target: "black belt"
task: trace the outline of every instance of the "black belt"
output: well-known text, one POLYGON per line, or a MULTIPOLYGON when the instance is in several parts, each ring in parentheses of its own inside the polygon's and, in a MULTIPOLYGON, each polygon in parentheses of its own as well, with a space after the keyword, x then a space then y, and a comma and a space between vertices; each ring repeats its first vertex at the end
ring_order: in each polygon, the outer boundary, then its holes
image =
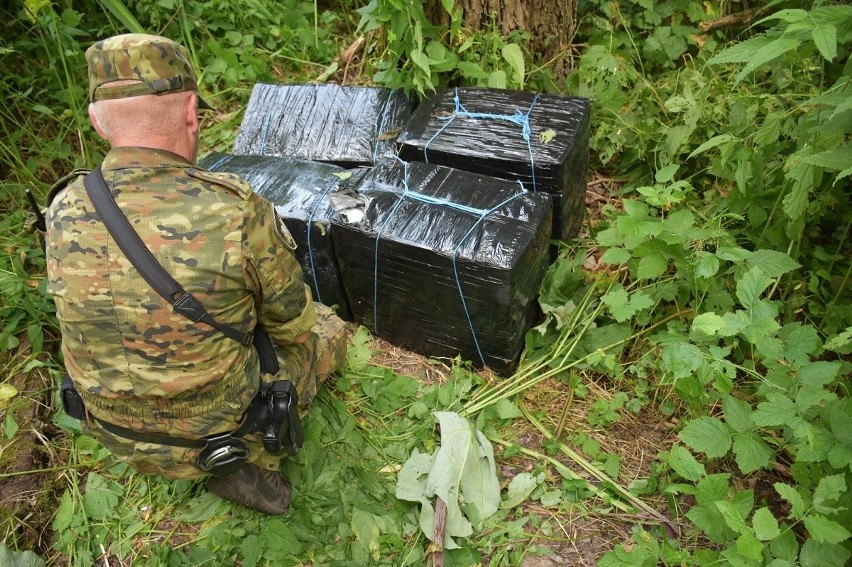
POLYGON ((240 438, 256 430, 253 420, 245 418, 239 427, 234 431, 192 439, 176 437, 170 435, 138 431, 107 422, 92 416, 103 429, 117 436, 141 443, 155 444, 194 449, 202 449, 207 446, 209 441, 225 435, 240 438))

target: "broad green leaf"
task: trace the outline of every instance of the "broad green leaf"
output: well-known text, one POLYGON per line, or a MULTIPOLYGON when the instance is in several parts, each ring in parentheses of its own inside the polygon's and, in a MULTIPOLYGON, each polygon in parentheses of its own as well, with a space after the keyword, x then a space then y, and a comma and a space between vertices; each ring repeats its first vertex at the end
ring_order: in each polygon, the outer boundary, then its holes
POLYGON ((515 43, 505 44, 502 50, 502 55, 513 70, 515 82, 520 88, 523 88, 525 77, 525 67, 523 55, 520 47, 515 43))
POLYGON ((456 65, 460 72, 465 78, 479 80, 483 80, 488 78, 489 74, 482 69, 478 64, 471 62, 461 61, 456 65))
POLYGON ((355 332, 349 339, 349 343, 346 355, 346 362, 348 369, 355 371, 359 371, 364 369, 372 356, 372 351, 370 347, 370 336, 368 331, 364 326, 359 326, 355 332))
POLYGON ((673 445, 669 455, 668 462, 671 468, 679 475, 683 478, 694 482, 707 474, 704 465, 696 460, 687 449, 679 445, 673 445))
POLYGON ((255 567, 263 555, 264 546, 264 542, 261 541, 256 534, 249 534, 240 542, 240 548, 242 555, 242 560, 241 567, 255 567))
POLYGON ((739 509, 731 503, 726 501, 717 501, 715 504, 725 520, 727 524, 731 529, 740 534, 751 534, 752 530, 747 524, 739 509))
POLYGON ((757 433, 749 431, 735 434, 733 437, 733 451, 737 465, 744 474, 748 474, 769 465, 774 452, 757 433))
POLYGON ((430 61, 427 55, 418 49, 413 49, 410 53, 411 60, 421 69, 424 71, 427 77, 431 77, 430 61))
POLYGON ((759 426, 765 427, 778 426, 782 426, 788 423, 797 413, 797 408, 793 401, 785 395, 777 393, 771 393, 767 395, 767 401, 760 403, 752 416, 754 423, 759 426))
POLYGON ((747 402, 728 395, 723 403, 723 414, 727 425, 738 432, 750 431, 754 425, 751 418, 752 414, 752 410, 751 405, 747 402))
POLYGON ((846 350, 849 345, 852 344, 852 327, 847 327, 844 331, 832 337, 826 341, 825 346, 826 349, 843 354, 846 354, 846 350))
POLYGON ((724 424, 714 418, 707 416, 703 416, 689 421, 677 436, 693 450, 704 453, 711 458, 723 457, 731 447, 732 441, 731 436, 724 424))
POLYGON ((45 567, 45 562, 37 555, 31 551, 16 551, 8 549, 4 543, 0 543, 0 564, 4 567, 45 567))
POLYGON ((637 277, 641 279, 654 279, 665 273, 668 268, 668 258, 660 252, 656 252, 640 259, 637 268, 637 277))
POLYGON ((792 271, 801 267, 801 265, 784 253, 773 250, 765 249, 761 249, 752 253, 746 260, 747 266, 755 266, 759 267, 763 274, 770 278, 776 278, 788 272, 792 271))
POLYGON ((716 135, 703 143, 690 154, 687 159, 690 159, 720 145, 727 144, 740 141, 734 136, 725 132, 725 134, 716 135))
POLYGON ((503 419, 511 419, 522 416, 522 413, 516 404, 506 399, 500 399, 493 407, 498 418, 503 419))
POLYGON ((655 176, 655 180, 659 183, 666 183, 672 180, 675 174, 680 166, 679 164, 671 164, 662 168, 656 172, 655 176))
POLYGON ((735 85, 758 68, 797 48, 801 42, 796 38, 783 36, 779 38, 774 39, 756 51, 749 59, 744 67, 738 74, 735 80, 735 85))
POLYGON ((88 517, 97 520, 102 520, 117 507, 119 500, 119 496, 123 495, 123 488, 117 483, 109 480, 99 474, 94 472, 89 472, 87 479, 86 490, 83 496, 83 506, 88 517))
POLYGON ((817 511, 825 513, 832 513, 825 505, 828 502, 834 501, 840 498, 846 491, 846 486, 843 474, 832 475, 821 478, 814 493, 813 500, 813 506, 817 511))
POLYGON ((737 283, 736 295, 745 309, 750 309, 763 293, 772 283, 772 279, 764 274, 762 270, 758 267, 752 267, 737 283))
POLYGON ((10 439, 15 436, 19 429, 19 427, 14 417, 12 412, 7 412, 4 427, 4 434, 7 439, 10 439))
POLYGON ((716 501, 725 500, 728 493, 729 487, 730 473, 717 473, 702 478, 696 485, 696 501, 699 503, 712 503, 716 501))
POLYGON ((613 247, 606 250, 601 259, 604 263, 611 264, 623 264, 627 262, 631 259, 631 253, 620 247, 613 247))
POLYGON ((755 143, 757 147, 763 147, 777 141, 780 134, 781 114, 777 112, 770 112, 765 118, 761 126, 755 134, 755 143))
POLYGON ((713 336, 725 327, 725 322, 723 318, 712 312, 707 312, 696 316, 692 323, 692 331, 709 336, 713 336))
POLYGON ((799 554, 799 546, 794 532, 785 525, 779 536, 770 542, 770 550, 775 557, 789 562, 795 561, 799 554))
POLYGON ((736 551, 742 556, 755 562, 759 562, 762 558, 764 546, 752 533, 744 533, 736 540, 736 551))
POLYGON ((826 24, 822 24, 813 29, 812 34, 813 40, 821 55, 828 61, 832 61, 837 54, 837 30, 834 25, 826 24))
POLYGON ((817 514, 809 514, 804 517, 804 524, 812 538, 819 543, 838 544, 844 541, 852 536, 849 531, 840 524, 821 515, 817 514))
POLYGON ((799 158, 805 163, 834 171, 842 170, 852 166, 852 143, 847 143, 839 147, 834 149, 807 155, 799 158))
POLYGON ((507 89, 507 79, 505 71, 501 70, 497 70, 490 73, 487 80, 487 86, 491 88, 498 89, 507 89))
POLYGON ((780 530, 776 519, 767 507, 760 507, 754 514, 752 520, 755 536, 762 541, 768 541, 772 540, 780 535, 780 530))
POLYGON ((801 567, 848 567, 848 562, 850 558, 850 552, 840 545, 823 543, 818 543, 814 538, 810 538, 803 544, 799 560, 801 567))
POLYGON ((279 551, 292 555, 296 555, 301 552, 302 546, 291 529, 283 519, 279 518, 273 518, 264 520, 260 533, 260 537, 266 541, 266 548, 274 548, 279 551))
POLYGON ((735 264, 743 261, 753 254, 751 252, 741 247, 727 247, 721 246, 716 249, 716 255, 719 259, 733 262, 735 264))
POLYGON ((53 529, 55 533, 60 533, 70 526, 74 518, 74 504, 69 493, 66 489, 61 497, 58 509, 53 521, 53 529))
POLYGON ((822 386, 832 383, 839 374, 842 364, 840 361, 817 361, 803 367, 798 371, 797 376, 798 381, 803 385, 822 386))
POLYGON ((430 504, 434 496, 440 497, 447 506, 447 514, 444 545, 449 549, 456 548, 453 537, 466 537, 472 534, 471 522, 478 524, 498 510, 500 503, 500 490, 491 443, 464 418, 453 412, 435 412, 440 425, 441 443, 434 457, 419 454, 416 450, 402 468, 397 484, 396 493, 398 498, 418 502, 423 505, 420 518, 420 525, 426 536, 431 539, 434 533, 434 510, 430 504), (469 519, 462 512, 462 501, 469 519))
POLYGON ((795 403, 801 414, 811 408, 820 405, 824 402, 838 398, 834 392, 830 392, 819 386, 806 385, 799 389, 795 398, 795 403))
POLYGON ((708 279, 714 277, 718 272, 720 265, 718 257, 711 253, 703 251, 698 251, 693 256, 693 260, 692 262, 695 269, 695 275, 701 278, 708 279))
POLYGON ((629 295, 622 287, 617 287, 601 298, 601 301, 608 307, 610 312, 616 321, 620 323, 626 321, 632 317, 637 313, 654 305, 654 301, 644 291, 636 291, 629 295))
POLYGON ((227 505, 223 500, 209 492, 202 492, 201 494, 190 501, 188 509, 177 515, 175 520, 192 523, 197 523, 205 521, 211 518, 222 514, 223 510, 227 505))
POLYGON ((805 506, 802 498, 795 488, 784 483, 774 483, 773 486, 780 496, 791 503, 791 515, 796 519, 802 520, 805 510, 805 506))
POLYGON ((522 472, 515 476, 510 482, 507 491, 506 499, 502 501, 500 507, 506 509, 514 508, 526 500, 533 491, 543 480, 540 475, 534 475, 528 472, 522 472))
POLYGON ((704 504, 700 504, 692 507, 686 514, 687 518, 691 521, 712 541, 716 543, 724 543, 728 538, 730 531, 722 514, 715 505, 715 501, 704 504))
POLYGON ((13 385, 6 383, 0 383, 0 409, 7 407, 12 398, 14 398, 18 394, 18 390, 13 385))

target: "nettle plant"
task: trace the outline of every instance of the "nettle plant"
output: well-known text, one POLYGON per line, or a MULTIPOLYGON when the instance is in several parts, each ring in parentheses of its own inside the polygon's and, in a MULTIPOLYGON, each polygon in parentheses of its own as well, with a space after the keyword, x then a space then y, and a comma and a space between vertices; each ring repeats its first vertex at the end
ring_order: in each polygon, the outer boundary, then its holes
MULTIPOLYGON (((661 411, 685 416, 678 442, 660 456, 663 465, 659 482, 663 492, 686 502, 698 550, 690 553, 638 530, 631 552, 622 547, 604 556, 602 565, 708 564, 715 561, 735 565, 844 565, 848 562, 852 516, 852 402, 848 397, 849 354, 852 350, 849 247, 850 222, 848 177, 852 172, 852 150, 849 143, 852 120, 852 65, 847 60, 852 31, 852 6, 819 6, 808 10, 782 10, 756 23, 772 27, 712 56, 703 68, 687 67, 677 72, 676 90, 662 77, 657 94, 665 102, 657 117, 664 142, 652 147, 658 167, 653 183, 636 188, 637 197, 624 200, 622 210, 610 210, 595 237, 605 264, 619 268, 619 282, 602 297, 606 317, 640 328, 666 323, 640 339, 646 354, 631 363, 598 370, 639 378, 656 373, 661 411), (685 127, 674 144, 670 135, 679 127, 685 127), (714 103, 699 104, 699 91, 714 103)), ((598 50, 595 61, 623 65, 626 61, 598 50)), ((586 87, 621 88, 586 75, 586 87)), ((617 148, 600 156, 629 158, 628 150, 617 148)), ((630 136, 642 135, 638 124, 630 136)))

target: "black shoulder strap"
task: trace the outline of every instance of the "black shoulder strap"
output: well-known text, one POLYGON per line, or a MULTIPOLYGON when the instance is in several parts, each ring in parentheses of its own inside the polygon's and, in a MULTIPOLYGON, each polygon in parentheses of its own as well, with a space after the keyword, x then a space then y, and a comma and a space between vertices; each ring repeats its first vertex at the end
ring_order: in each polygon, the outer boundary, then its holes
POLYGON ((253 339, 252 335, 215 321, 195 296, 185 290, 161 265, 146 246, 118 206, 108 188, 99 165, 85 177, 85 187, 91 201, 108 230, 128 259, 155 291, 170 303, 175 311, 195 322, 203 322, 219 331, 229 338, 247 346, 252 344, 253 339))

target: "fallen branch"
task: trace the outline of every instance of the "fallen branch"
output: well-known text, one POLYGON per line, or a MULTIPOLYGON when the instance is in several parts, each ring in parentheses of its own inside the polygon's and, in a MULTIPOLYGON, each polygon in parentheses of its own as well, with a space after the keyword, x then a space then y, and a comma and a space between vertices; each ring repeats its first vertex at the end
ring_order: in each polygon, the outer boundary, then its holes
POLYGON ((719 28, 742 24, 747 24, 751 22, 753 14, 753 11, 749 9, 734 14, 730 14, 713 20, 701 21, 698 26, 702 32, 708 32, 719 28))
POLYGON ((436 496, 435 501, 434 535, 433 534, 432 543, 428 546, 427 553, 427 565, 430 567, 443 567, 444 561, 444 543, 447 512, 447 508, 446 504, 440 497, 436 496))

